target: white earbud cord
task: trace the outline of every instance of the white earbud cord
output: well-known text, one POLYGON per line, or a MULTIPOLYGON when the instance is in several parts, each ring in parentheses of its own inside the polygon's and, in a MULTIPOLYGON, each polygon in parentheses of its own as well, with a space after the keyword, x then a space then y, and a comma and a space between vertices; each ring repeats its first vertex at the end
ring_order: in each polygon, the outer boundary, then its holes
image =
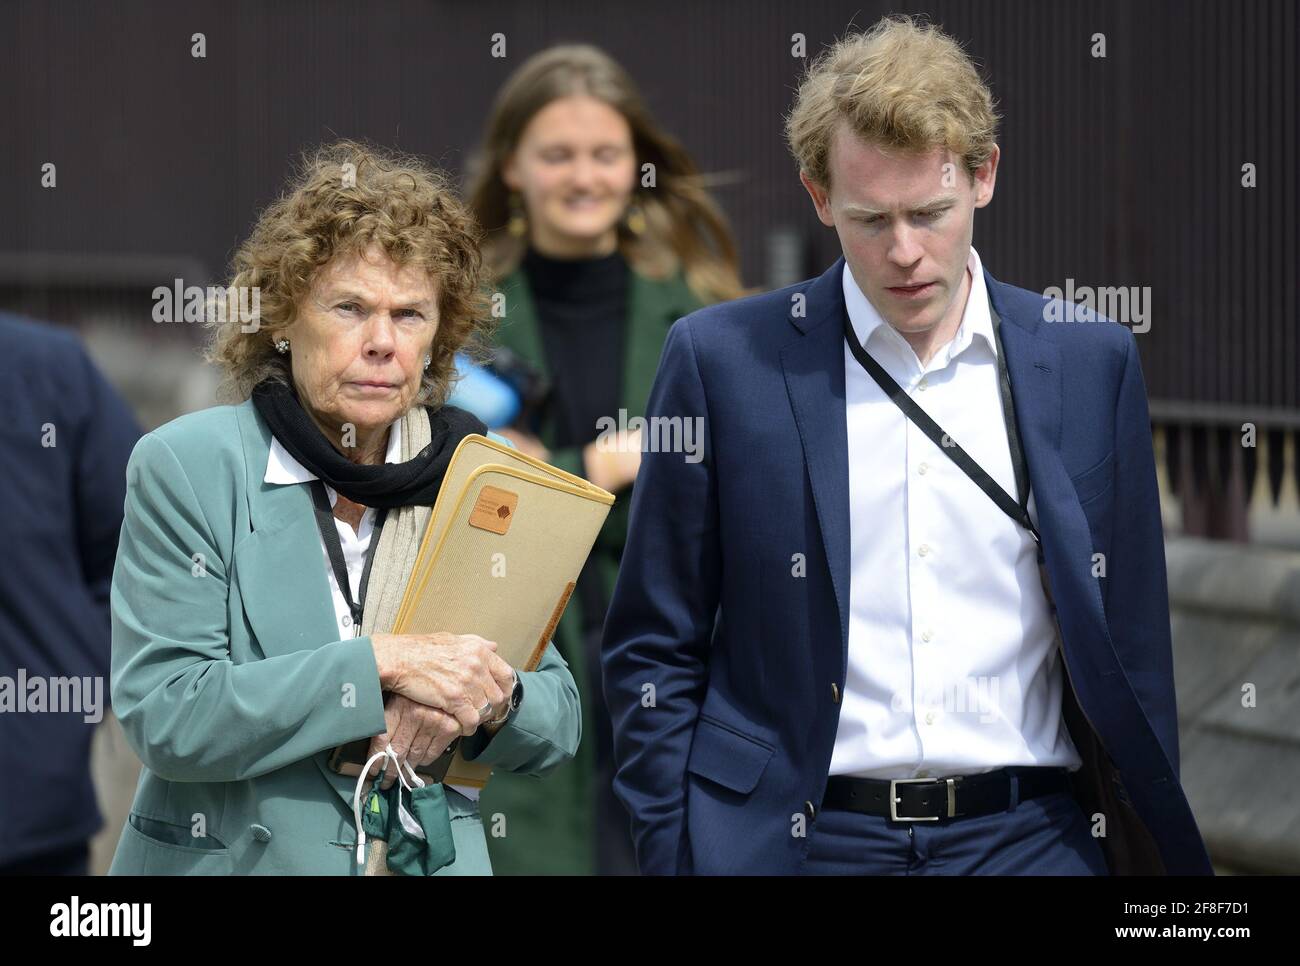
MULTIPOLYGON (((402 765, 407 768, 416 787, 423 787, 425 783, 407 762, 398 758, 389 745, 372 757, 365 764, 360 772, 354 794, 353 807, 354 819, 357 835, 357 865, 364 865, 365 834, 361 818, 361 790, 367 778, 370 767, 377 760, 386 757, 390 758, 397 764, 397 778, 408 792, 413 792, 412 785, 408 783, 402 773, 402 765)), ((425 838, 423 830, 400 804, 399 796, 399 819, 408 832, 421 838, 425 838)), ((383 772, 375 778, 376 782, 382 779, 383 772)))

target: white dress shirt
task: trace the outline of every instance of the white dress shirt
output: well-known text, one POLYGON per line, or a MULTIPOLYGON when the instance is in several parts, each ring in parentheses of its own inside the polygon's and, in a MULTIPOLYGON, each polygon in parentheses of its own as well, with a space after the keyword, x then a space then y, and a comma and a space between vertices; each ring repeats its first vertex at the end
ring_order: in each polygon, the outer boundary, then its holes
MULTIPOLYGON (((353 601, 359 599, 361 579, 374 527, 376 512, 374 508, 366 507, 356 531, 346 522, 332 518, 339 537, 353 601)), ((273 436, 263 482, 274 484, 300 484, 319 479, 298 461, 273 436)), ((360 628, 354 625, 347 602, 339 587, 322 536, 320 545, 339 630, 340 640, 360 635, 360 628)), ((385 463, 399 463, 402 420, 401 416, 390 426, 385 463)), ((481 790, 469 786, 447 786, 476 801, 481 790)), ((332 508, 337 502, 337 493, 333 487, 324 484, 332 508)))
MULTIPOLYGON (((1013 765, 1080 767, 1082 763, 1061 717, 1062 679, 1058 630, 1042 587, 1033 537, 997 507, 955 463, 901 412, 844 345, 850 493, 851 569, 847 675, 830 773, 885 779, 973 774, 1013 765)), ((1017 495, 999 388, 996 345, 981 262, 973 247, 968 259, 971 288, 957 335, 923 366, 906 340, 881 317, 845 266, 843 295, 854 331, 873 358, 1008 494, 1017 495)), ((1031 495, 1030 515, 1038 523, 1031 495)))

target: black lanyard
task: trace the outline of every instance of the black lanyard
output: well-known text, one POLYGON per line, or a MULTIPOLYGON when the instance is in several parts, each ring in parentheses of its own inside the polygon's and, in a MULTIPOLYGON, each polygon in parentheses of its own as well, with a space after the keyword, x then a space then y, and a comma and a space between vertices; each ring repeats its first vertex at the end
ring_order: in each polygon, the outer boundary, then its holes
POLYGON ((923 410, 871 356, 859 342, 846 309, 843 314, 845 338, 854 357, 905 415, 919 428, 1007 515, 1031 534, 1037 546, 1040 564, 1044 560, 1040 536, 1028 513, 1029 484, 1027 468, 1016 424, 1009 375, 1000 333, 1000 319, 990 303, 990 311, 997 349, 997 358, 1002 409, 1017 489, 1020 495, 1019 501, 1013 498, 923 410))
POLYGON ((364 605, 371 568, 387 513, 386 507, 378 511, 373 525, 359 589, 360 602, 354 602, 351 592, 350 582, 331 506, 324 484, 319 479, 311 483, 316 521, 325 545, 338 587, 349 609, 353 623, 354 635, 360 635, 364 605))

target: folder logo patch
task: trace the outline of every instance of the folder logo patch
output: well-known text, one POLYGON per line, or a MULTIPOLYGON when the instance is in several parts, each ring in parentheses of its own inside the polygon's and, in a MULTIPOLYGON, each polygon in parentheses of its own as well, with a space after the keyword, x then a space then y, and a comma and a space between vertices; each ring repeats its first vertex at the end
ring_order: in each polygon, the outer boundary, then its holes
POLYGON ((468 521, 470 525, 484 530, 503 535, 507 533, 513 520, 516 507, 519 499, 518 494, 495 486, 485 485, 480 491, 468 521))

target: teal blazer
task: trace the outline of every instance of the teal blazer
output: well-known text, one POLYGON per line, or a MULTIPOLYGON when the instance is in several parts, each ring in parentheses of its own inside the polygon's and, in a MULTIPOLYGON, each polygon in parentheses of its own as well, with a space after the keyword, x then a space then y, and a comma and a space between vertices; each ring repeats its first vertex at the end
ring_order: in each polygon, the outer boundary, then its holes
MULTIPOLYGON (((257 874, 358 875, 351 801, 356 781, 328 769, 327 754, 338 744, 383 733, 386 726, 376 665, 369 637, 339 640, 308 487, 263 484, 272 436, 250 401, 182 416, 145 436, 135 446, 128 465, 125 513, 111 589, 112 651, 111 702, 129 743, 145 766, 109 874, 257 874)), ((495 736, 482 731, 461 741, 466 757, 511 772, 539 777, 575 755, 581 735, 580 698, 568 666, 551 643, 536 671, 521 673, 525 700, 495 736)), ((492 874, 478 803, 448 792, 457 860, 436 874, 492 874)))

